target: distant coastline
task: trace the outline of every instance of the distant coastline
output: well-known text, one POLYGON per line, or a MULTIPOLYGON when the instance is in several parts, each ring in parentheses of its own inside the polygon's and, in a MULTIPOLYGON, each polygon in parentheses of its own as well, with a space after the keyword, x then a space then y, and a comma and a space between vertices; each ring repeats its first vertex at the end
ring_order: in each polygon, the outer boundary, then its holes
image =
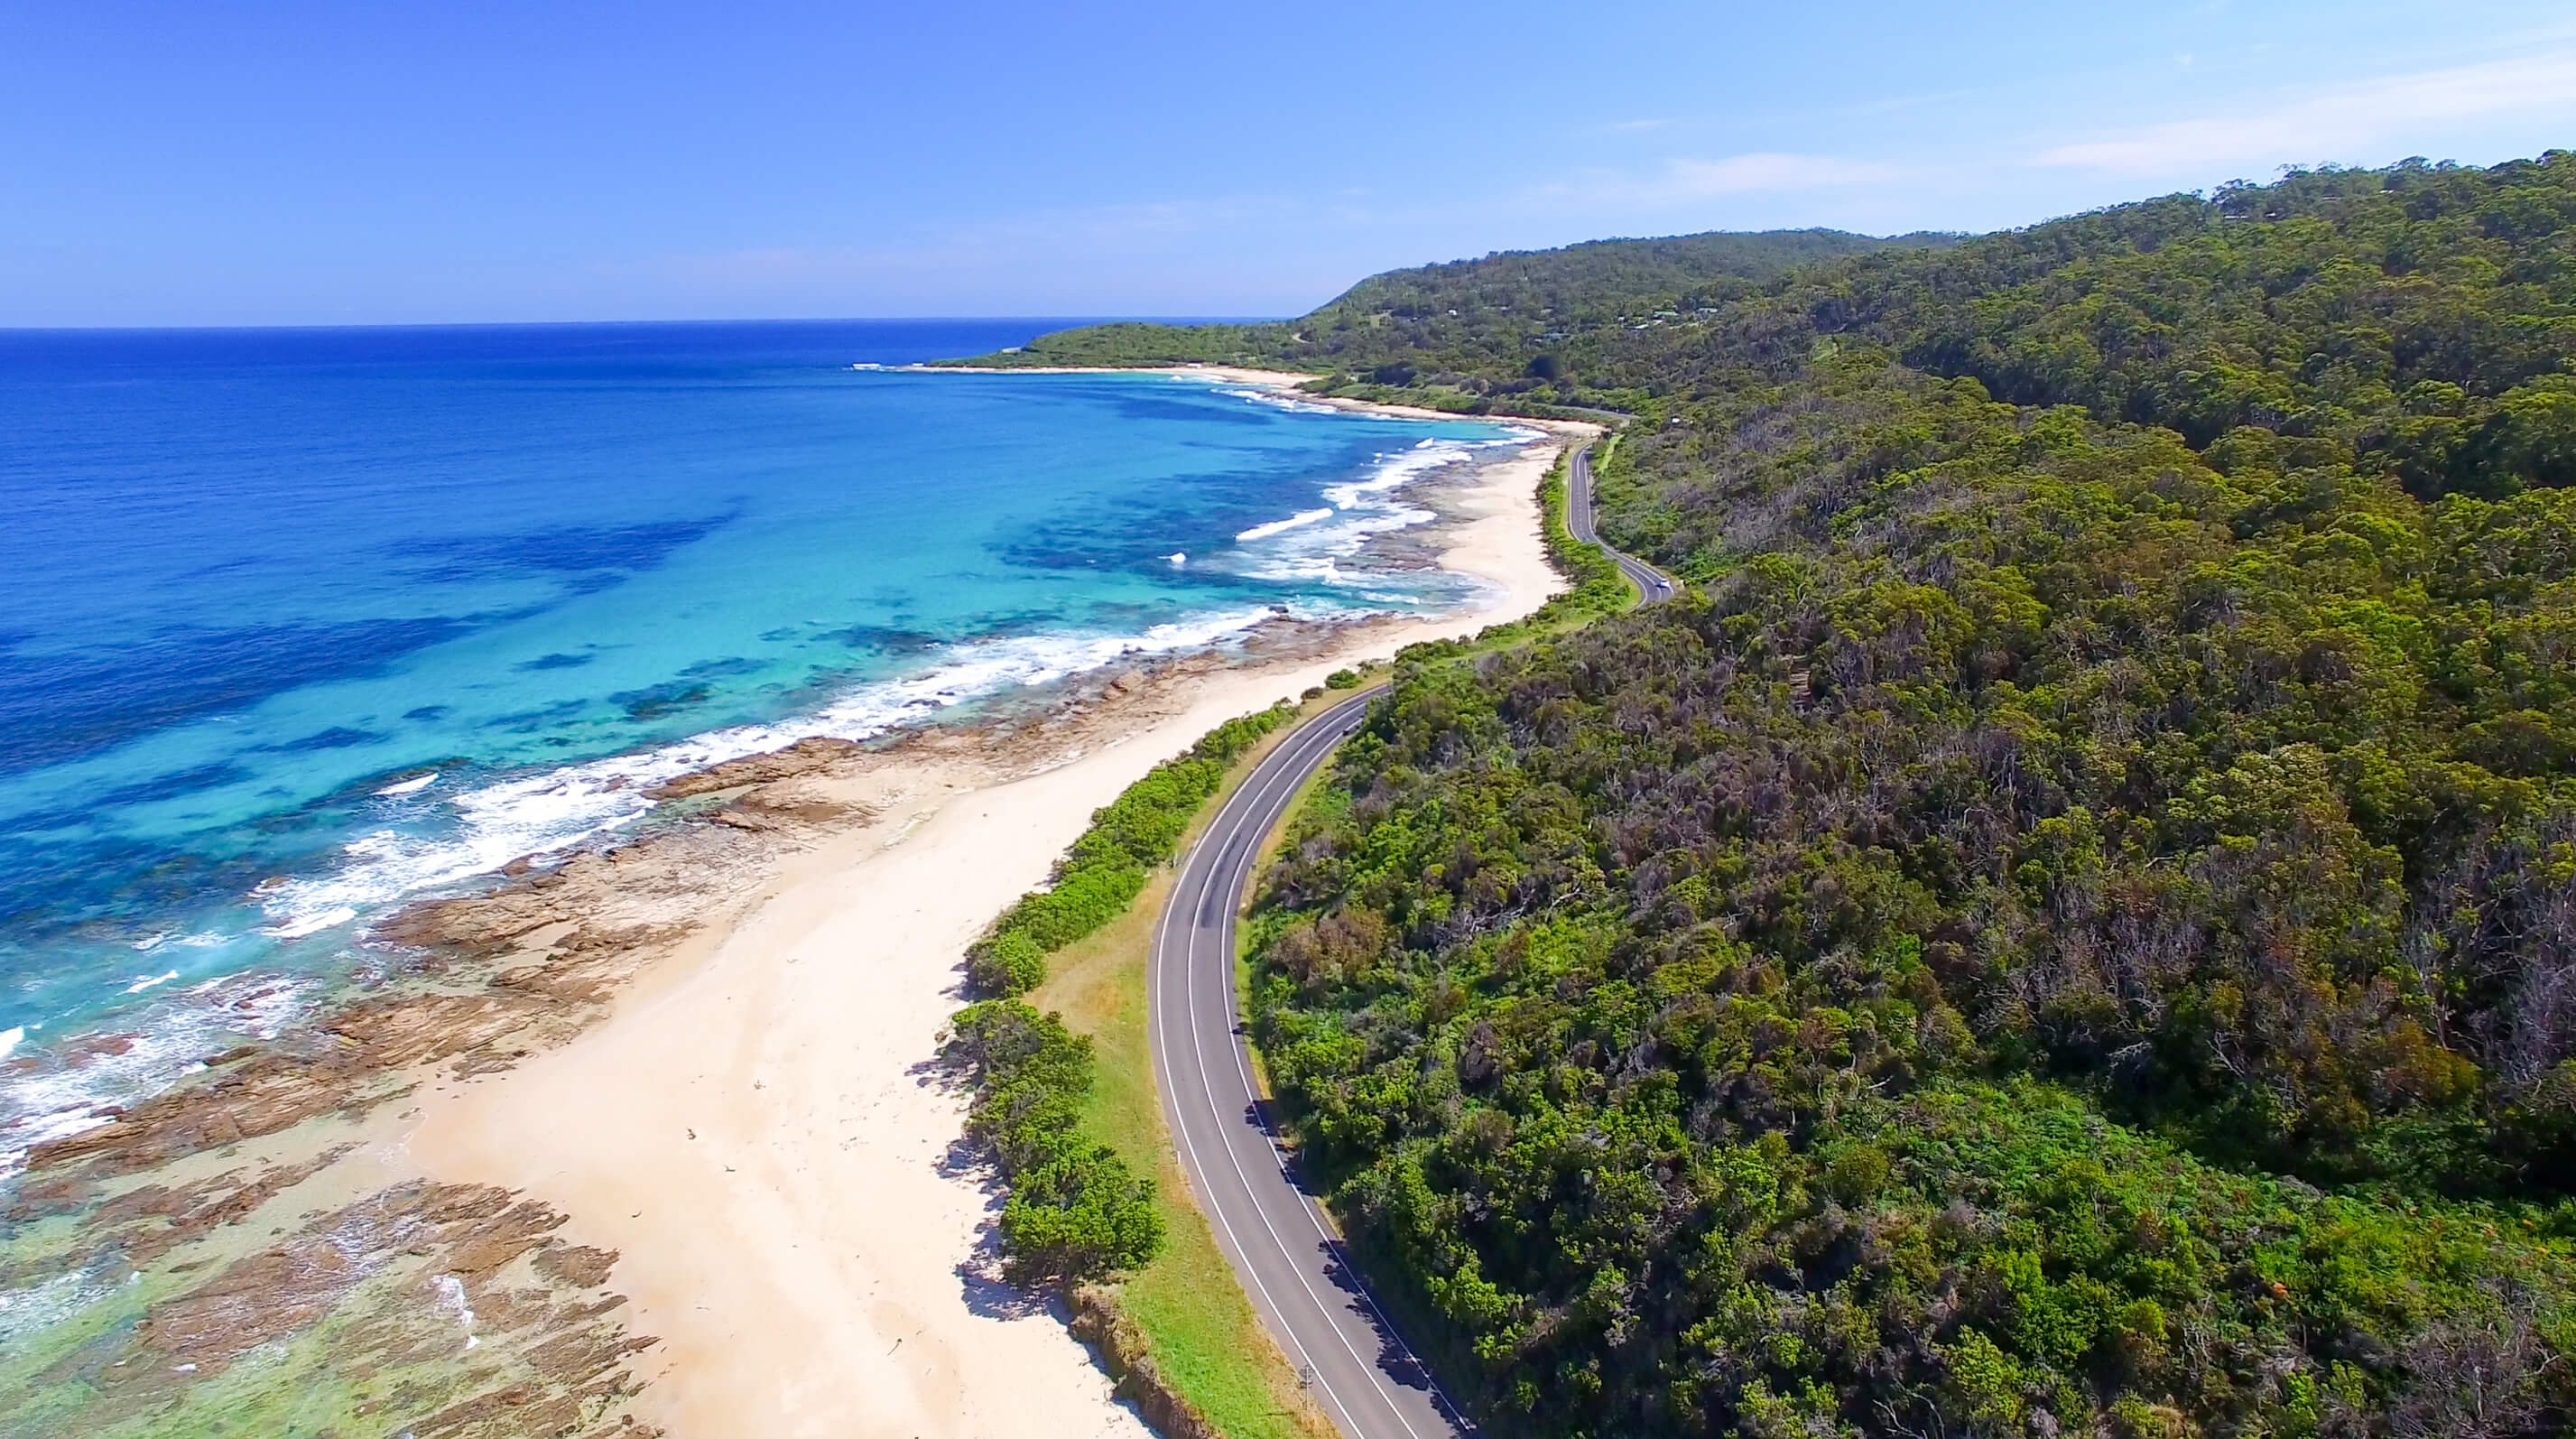
POLYGON ((1324 373, 1198 362, 1125 365, 1053 365, 1001 366, 960 361, 883 367, 921 373, 1004 375, 1161 375, 1179 379, 1195 379, 1267 389, 1304 403, 1356 413, 1417 420, 1489 419, 1547 427, 1572 426, 1583 432, 1598 431, 1604 416, 1578 407, 1532 403, 1444 409, 1417 403, 1318 390, 1313 386, 1332 377, 1324 373))

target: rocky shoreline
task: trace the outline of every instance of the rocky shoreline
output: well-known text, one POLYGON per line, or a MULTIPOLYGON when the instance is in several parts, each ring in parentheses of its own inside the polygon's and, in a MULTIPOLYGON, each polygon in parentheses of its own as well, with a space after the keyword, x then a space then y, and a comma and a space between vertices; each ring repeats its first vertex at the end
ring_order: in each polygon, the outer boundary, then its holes
MULTIPOLYGON (((10 1241, 0 1286, 16 1291, 121 1289, 135 1296, 101 1332, 25 1372, 0 1371, 0 1406, 83 1389, 83 1430, 104 1433, 247 1370, 332 1374, 345 1414, 429 1439, 482 1434, 649 1434, 626 1409, 641 1383, 629 1361, 658 1342, 625 1328, 610 1282, 619 1255, 555 1237, 566 1216, 502 1188, 374 1176, 401 1168, 397 1134, 419 1090, 508 1068, 583 1032, 627 986, 754 902, 783 859, 839 836, 898 827, 890 811, 926 786, 955 789, 1041 772, 1180 705, 1192 680, 1221 667, 1295 662, 1349 641, 1353 627, 1280 622, 1254 632, 1239 655, 1201 654, 1074 680, 1037 705, 973 724, 925 727, 869 743, 817 738, 682 776, 652 792, 658 808, 628 842, 547 863, 521 858, 479 892, 413 903, 375 927, 368 940, 398 960, 368 991, 319 1008, 275 1038, 207 1056, 202 1071, 77 1133, 34 1146, 4 1199, 10 1241)), ((274 1384, 243 1384, 250 1404, 274 1384)))

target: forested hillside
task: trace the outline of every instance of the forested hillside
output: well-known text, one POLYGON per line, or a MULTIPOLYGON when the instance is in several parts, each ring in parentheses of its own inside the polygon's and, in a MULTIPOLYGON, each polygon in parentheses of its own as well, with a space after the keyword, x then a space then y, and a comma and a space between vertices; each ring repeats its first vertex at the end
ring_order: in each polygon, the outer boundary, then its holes
POLYGON ((1935 250, 1877 250, 1789 270, 1644 329, 1618 323, 1487 359, 1464 340, 1425 336, 1416 368, 1495 377, 1549 370, 1554 394, 1636 411, 1602 477, 1608 536, 1695 581, 1686 599, 1502 652, 1420 649, 1296 829, 1260 900, 1254 1027, 1302 1143, 1377 1273, 1501 1435, 2545 1435, 2576 1424, 2576 487, 2576 154, 2485 170, 2405 165, 2155 201, 1935 250))
POLYGON ((1396 387, 1437 380, 1472 397, 1555 389, 1552 372, 1543 379, 1527 373, 1532 358, 1567 335, 1633 324, 1650 328, 1760 290, 1763 284, 1802 264, 1889 247, 1949 244, 1953 236, 1913 236, 1884 240, 1826 229, 1602 241, 1539 252, 1511 252, 1375 275, 1301 320, 1238 325, 1178 326, 1133 322, 1083 327, 1042 336, 1018 350, 961 361, 979 365, 1152 365, 1193 362, 1269 365, 1347 375, 1396 387))

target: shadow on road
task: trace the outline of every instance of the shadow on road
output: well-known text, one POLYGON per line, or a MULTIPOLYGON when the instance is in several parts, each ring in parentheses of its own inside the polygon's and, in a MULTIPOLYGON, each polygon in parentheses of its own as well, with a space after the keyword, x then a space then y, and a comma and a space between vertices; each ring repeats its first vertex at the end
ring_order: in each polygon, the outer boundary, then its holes
POLYGON ((1427 1368, 1417 1359, 1377 1309, 1342 1246, 1327 1241, 1321 1246, 1326 1258, 1325 1273, 1345 1298, 1345 1310, 1379 1341, 1375 1366, 1382 1375, 1398 1387, 1431 1395, 1444 1412, 1449 1408, 1427 1368))

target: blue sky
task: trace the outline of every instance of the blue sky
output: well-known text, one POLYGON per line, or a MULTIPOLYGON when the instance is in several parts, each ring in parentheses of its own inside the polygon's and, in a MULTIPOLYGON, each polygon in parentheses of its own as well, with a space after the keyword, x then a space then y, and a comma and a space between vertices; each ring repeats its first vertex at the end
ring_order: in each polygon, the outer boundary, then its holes
POLYGON ((2481 164, 2576 144, 2576 18, 2562 2, 1982 4, 1199 4, 837 3, 183 4, 15 0, 0 11, 0 325, 332 323, 715 317, 1299 313, 1380 268, 1599 237, 1819 224, 1870 231, 1996 228, 2305 163, 2379 164, 2414 154, 2481 164))

